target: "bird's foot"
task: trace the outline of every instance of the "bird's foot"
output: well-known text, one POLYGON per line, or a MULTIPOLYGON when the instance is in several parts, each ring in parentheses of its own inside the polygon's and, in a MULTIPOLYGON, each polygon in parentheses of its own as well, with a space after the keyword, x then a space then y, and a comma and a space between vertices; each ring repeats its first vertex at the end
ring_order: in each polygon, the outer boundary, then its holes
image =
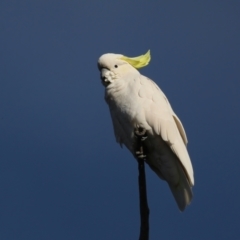
POLYGON ((134 133, 137 140, 136 145, 137 150, 136 148, 135 154, 137 159, 146 159, 147 155, 144 154, 143 146, 143 142, 147 139, 147 132, 144 128, 140 127, 136 127, 134 133))
POLYGON ((137 158, 140 159, 144 159, 148 156, 144 155, 144 154, 141 148, 140 151, 136 151, 135 153, 137 158))
POLYGON ((147 138, 147 132, 144 128, 140 127, 137 128, 136 127, 134 133, 136 138, 137 138, 141 141, 145 141, 147 138))

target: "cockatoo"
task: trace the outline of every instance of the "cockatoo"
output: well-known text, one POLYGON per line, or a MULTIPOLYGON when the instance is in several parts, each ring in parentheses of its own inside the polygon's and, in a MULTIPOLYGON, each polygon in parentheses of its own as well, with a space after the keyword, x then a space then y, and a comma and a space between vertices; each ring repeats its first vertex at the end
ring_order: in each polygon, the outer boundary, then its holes
POLYGON ((98 61, 98 67, 100 72, 102 83, 105 87, 105 99, 109 107, 113 125, 116 140, 121 146, 125 145, 136 158, 136 139, 135 132, 137 128, 145 131, 147 137, 144 141, 144 148, 146 151, 146 162, 150 167, 159 177, 167 182, 180 210, 183 211, 188 204, 190 204, 193 195, 192 190, 194 183, 193 169, 189 155, 186 148, 187 142, 186 133, 180 120, 172 109, 170 104, 164 94, 154 81, 140 74, 138 69, 148 65, 150 58, 150 50, 146 54, 138 57, 131 58, 118 54, 109 53, 101 56, 98 61))

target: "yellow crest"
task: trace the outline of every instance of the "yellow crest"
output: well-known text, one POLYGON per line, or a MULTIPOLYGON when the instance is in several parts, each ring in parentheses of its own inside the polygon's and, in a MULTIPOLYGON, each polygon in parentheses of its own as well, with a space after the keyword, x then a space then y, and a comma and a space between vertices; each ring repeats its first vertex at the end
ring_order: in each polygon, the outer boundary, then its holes
POLYGON ((131 58, 125 56, 121 57, 121 59, 127 62, 134 67, 134 68, 139 69, 146 66, 147 65, 148 65, 151 59, 150 50, 148 50, 148 52, 146 54, 131 58))

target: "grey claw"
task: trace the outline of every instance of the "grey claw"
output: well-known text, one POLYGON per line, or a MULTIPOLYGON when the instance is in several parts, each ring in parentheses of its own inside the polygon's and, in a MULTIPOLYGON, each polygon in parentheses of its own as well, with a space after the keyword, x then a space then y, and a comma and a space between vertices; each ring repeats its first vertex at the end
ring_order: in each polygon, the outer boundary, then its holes
POLYGON ((140 151, 136 151, 135 153, 136 153, 137 158, 143 159, 146 158, 146 155, 142 155, 144 154, 140 151))
POLYGON ((140 137, 142 138, 139 140, 144 141, 149 137, 146 136, 142 136, 144 137, 140 137))

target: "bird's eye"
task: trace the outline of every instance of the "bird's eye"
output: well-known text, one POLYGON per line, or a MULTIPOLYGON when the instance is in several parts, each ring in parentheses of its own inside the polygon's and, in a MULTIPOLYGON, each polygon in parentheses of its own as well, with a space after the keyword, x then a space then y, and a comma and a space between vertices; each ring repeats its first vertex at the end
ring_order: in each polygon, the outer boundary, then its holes
POLYGON ((116 65, 113 67, 118 68, 118 65, 116 65))

